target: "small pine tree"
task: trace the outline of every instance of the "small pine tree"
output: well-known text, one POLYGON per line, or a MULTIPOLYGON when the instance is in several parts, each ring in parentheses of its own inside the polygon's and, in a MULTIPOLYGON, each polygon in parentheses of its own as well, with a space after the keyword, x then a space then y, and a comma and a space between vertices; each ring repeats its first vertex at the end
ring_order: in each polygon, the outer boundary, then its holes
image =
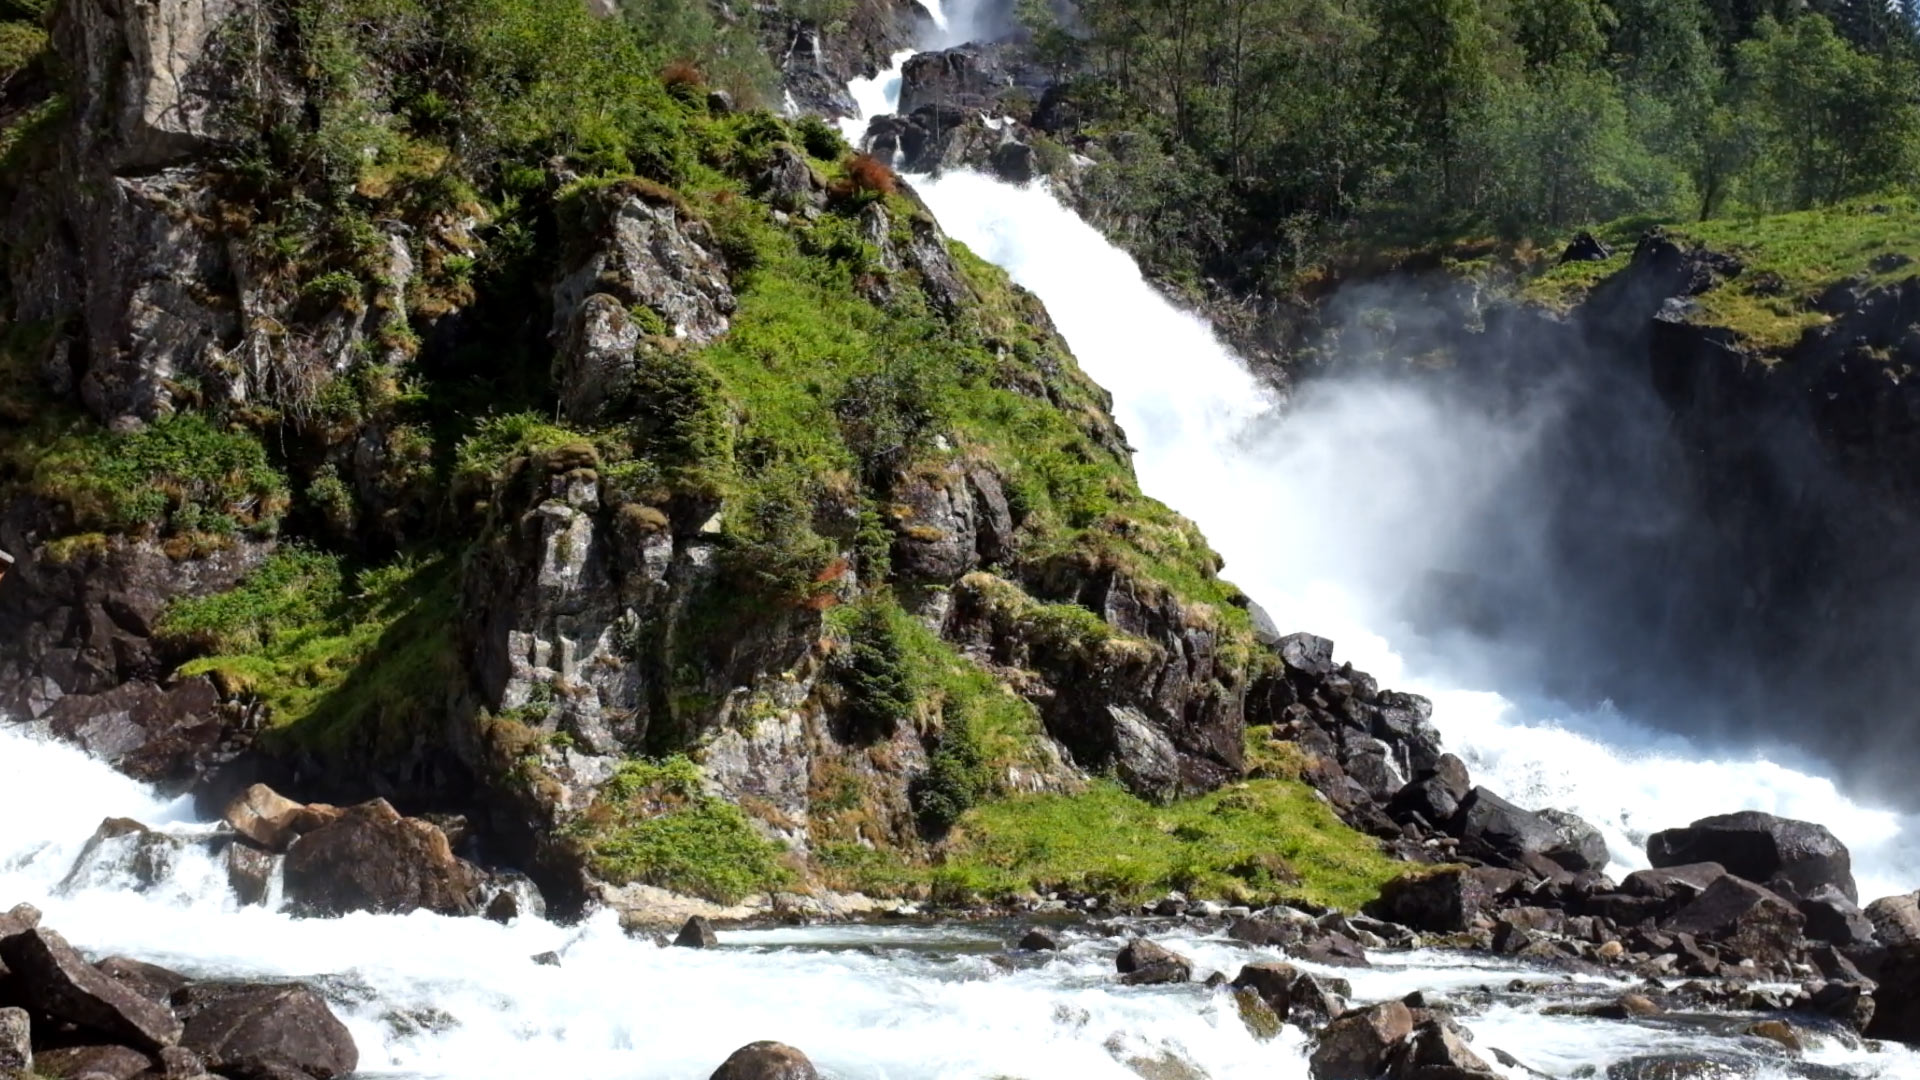
POLYGON ((870 602, 861 605, 853 615, 849 646, 837 676, 845 694, 845 717, 852 735, 861 739, 876 739, 892 736, 902 718, 910 714, 915 704, 915 695, 900 634, 885 606, 870 602))

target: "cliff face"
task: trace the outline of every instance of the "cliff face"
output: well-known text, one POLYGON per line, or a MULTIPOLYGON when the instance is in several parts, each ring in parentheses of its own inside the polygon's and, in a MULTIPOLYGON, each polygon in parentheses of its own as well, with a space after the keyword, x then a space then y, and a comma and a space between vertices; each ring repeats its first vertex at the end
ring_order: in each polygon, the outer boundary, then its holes
POLYGON ((903 183, 846 152, 826 126, 736 109, 683 72, 670 77, 619 27, 563 5, 395 6, 376 23, 355 3, 71 0, 49 14, 39 79, 9 101, 4 353, 8 383, 0 542, 19 562, 0 584, 0 709, 82 742, 138 776, 223 794, 260 778, 310 797, 390 796, 402 805, 470 810, 502 853, 577 899, 593 876, 686 885, 636 852, 650 820, 714 813, 753 857, 791 851, 805 875, 820 844, 915 851, 969 801, 1018 790, 1072 790, 1104 771, 1151 799, 1207 790, 1240 775, 1245 687, 1270 665, 1241 598, 1193 527, 1139 494, 1104 394, 1080 374, 1037 302, 948 241, 903 183), (685 755, 704 765, 696 787, 634 764, 685 755), (935 782, 952 760, 967 762, 965 782, 935 782))

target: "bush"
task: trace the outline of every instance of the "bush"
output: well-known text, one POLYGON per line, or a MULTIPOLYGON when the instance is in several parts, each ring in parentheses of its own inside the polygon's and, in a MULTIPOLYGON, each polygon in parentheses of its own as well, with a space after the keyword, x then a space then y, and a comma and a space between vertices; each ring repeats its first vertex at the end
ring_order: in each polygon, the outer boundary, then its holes
POLYGON ((81 528, 109 531, 230 532, 242 527, 262 534, 276 528, 289 503, 286 479, 269 463, 264 447, 253 433, 219 427, 200 413, 171 416, 130 435, 99 432, 63 437, 42 455, 34 471, 34 488, 40 495, 65 504, 81 528))
POLYGON ((868 740, 890 737, 896 730, 901 719, 912 715, 918 697, 909 666, 902 634, 894 620, 906 617, 893 604, 871 599, 855 608, 848 630, 848 644, 835 669, 836 679, 845 694, 844 715, 849 732, 857 739, 868 740))
POLYGON ((641 345, 635 357, 633 434, 636 451, 655 459, 681 486, 716 493, 727 474, 731 457, 731 418, 716 375, 701 360, 678 350, 641 345))
POLYGON ((826 588, 822 580, 836 553, 833 545, 814 530, 811 491, 815 479, 800 465, 782 462, 763 469, 744 491, 730 500, 724 513, 724 535, 729 545, 722 556, 722 567, 735 582, 766 600, 799 603, 810 599, 826 588))
POLYGON ((838 160, 849 151, 846 142, 840 131, 820 117, 809 114, 797 122, 796 126, 801 142, 802 149, 813 158, 825 161, 838 160))
POLYGON ((910 784, 909 797, 923 829, 932 834, 944 834, 970 809, 991 791, 992 780, 980 742, 965 708, 950 707, 944 711, 945 727, 930 757, 928 771, 910 784))

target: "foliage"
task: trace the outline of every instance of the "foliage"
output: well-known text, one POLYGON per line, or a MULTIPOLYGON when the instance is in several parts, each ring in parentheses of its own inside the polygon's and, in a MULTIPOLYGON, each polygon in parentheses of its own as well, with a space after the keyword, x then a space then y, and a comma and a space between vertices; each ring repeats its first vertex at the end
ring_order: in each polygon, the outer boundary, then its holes
POLYGON ((1296 898, 1352 910, 1373 898, 1398 869, 1371 839, 1343 825, 1309 787, 1296 781, 1254 780, 1169 806, 1153 806, 1104 781, 1080 795, 1025 795, 979 806, 962 818, 934 880, 936 889, 992 896, 1028 890, 1070 889, 1133 899, 1169 889, 1254 902, 1296 898))
POLYGON ((616 884, 642 882, 728 904, 780 887, 791 875, 777 860, 782 848, 758 834, 739 807, 704 791, 698 766, 677 755, 658 762, 636 760, 625 762, 598 793, 592 806, 564 832, 583 846, 597 875, 616 884))
POLYGON ((272 466, 258 437, 247 431, 223 427, 199 412, 170 416, 126 435, 96 430, 71 433, 38 450, 32 485, 39 495, 65 505, 79 528, 112 531, 156 530, 166 534, 196 532, 226 534, 238 531, 272 532, 289 504, 286 479, 272 466))
POLYGON ((871 600, 855 607, 848 624, 847 645, 833 672, 845 696, 843 713, 851 731, 860 739, 882 739, 892 735, 902 720, 911 718, 916 702, 915 686, 907 667, 905 648, 892 604, 871 600))
POLYGON ((323 622, 344 597, 344 577, 339 557, 291 545, 278 551, 233 590, 201 597, 182 598, 169 604, 156 629, 160 639, 207 653, 247 653, 271 644, 281 635, 323 622))

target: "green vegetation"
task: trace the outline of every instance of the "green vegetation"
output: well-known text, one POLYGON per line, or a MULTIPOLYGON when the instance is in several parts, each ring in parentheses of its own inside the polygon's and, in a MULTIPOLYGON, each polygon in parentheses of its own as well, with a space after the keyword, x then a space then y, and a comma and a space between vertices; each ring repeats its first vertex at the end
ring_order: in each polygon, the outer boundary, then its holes
POLYGON ((375 755, 404 748, 417 735, 438 730, 453 654, 457 575, 449 560, 401 561, 351 572, 341 557, 306 549, 283 549, 228 593, 176 601, 164 613, 157 631, 163 641, 210 653, 181 666, 181 676, 209 675, 228 697, 261 707, 270 726, 266 738, 332 756, 375 755))
POLYGON ((845 698, 843 713, 853 733, 862 740, 890 737, 903 719, 910 718, 914 705, 915 689, 905 656, 904 636, 889 604, 871 601, 856 606, 849 621, 847 648, 834 669, 845 698))
POLYGON ((1152 272, 1195 289, 1209 277, 1239 291, 1284 291, 1297 275, 1345 253, 1497 233, 1509 239, 1636 215, 1682 220, 1809 209, 1910 184, 1920 151, 1920 103, 1914 98, 1920 27, 1895 5, 1839 0, 1226 0, 1173 4, 1141 0, 1085 0, 1069 34, 1045 3, 1020 6, 1039 51, 1076 76, 1069 92, 1075 127, 1058 137, 1091 136, 1111 167, 1089 173, 1090 198, 1152 272))
POLYGON ((758 835, 738 806, 704 793, 698 768, 684 757, 672 757, 659 762, 629 761, 601 790, 592 807, 565 834, 583 847, 596 874, 616 884, 642 882, 728 904, 775 889, 789 881, 790 873, 778 861, 780 846, 758 835))
POLYGON ((249 431, 222 427, 198 412, 175 415, 126 435, 94 430, 64 436, 48 445, 15 447, 14 457, 32 462, 32 489, 41 496, 65 505, 79 528, 110 531, 156 530, 166 534, 201 533, 224 535, 243 530, 264 534, 273 531, 290 503, 285 479, 270 463, 260 439, 249 431))

